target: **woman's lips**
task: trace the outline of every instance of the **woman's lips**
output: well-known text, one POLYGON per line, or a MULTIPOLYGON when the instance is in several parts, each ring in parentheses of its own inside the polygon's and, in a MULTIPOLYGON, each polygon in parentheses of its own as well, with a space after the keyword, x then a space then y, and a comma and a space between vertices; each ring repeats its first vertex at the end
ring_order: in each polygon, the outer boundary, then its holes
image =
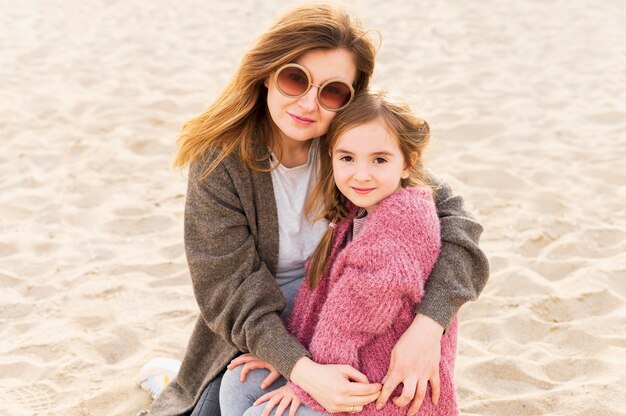
POLYGON ((293 121, 300 125, 309 125, 315 122, 316 121, 305 117, 298 116, 290 113, 288 113, 290 117, 291 117, 293 121))
POLYGON ((375 189, 376 188, 366 188, 352 187, 352 188, 357 194, 361 194, 362 195, 367 194, 375 189))

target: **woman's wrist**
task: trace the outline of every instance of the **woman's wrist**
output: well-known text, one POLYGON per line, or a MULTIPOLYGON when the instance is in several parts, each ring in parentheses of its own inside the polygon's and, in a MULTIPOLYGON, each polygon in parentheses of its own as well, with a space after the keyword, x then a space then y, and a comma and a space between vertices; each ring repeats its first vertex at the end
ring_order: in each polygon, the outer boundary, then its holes
POLYGON ((311 370, 316 363, 306 356, 299 359, 294 366, 291 372, 290 376, 290 380, 298 386, 304 388, 303 383, 306 383, 306 374, 311 374, 311 370))
POLYGON ((420 313, 417 313, 415 317, 410 327, 409 326, 409 331, 415 331, 419 332, 421 336, 436 336, 440 338, 443 334, 445 328, 439 323, 428 316, 420 313))

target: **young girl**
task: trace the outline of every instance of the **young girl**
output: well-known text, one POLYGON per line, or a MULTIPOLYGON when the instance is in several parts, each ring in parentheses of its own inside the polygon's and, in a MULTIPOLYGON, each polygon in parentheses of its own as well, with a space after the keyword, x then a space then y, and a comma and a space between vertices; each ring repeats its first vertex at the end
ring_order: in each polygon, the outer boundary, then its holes
MULTIPOLYGON (((439 222, 432 195, 422 165, 422 152, 429 139, 429 127, 424 121, 413 116, 408 108, 387 100, 383 94, 364 92, 343 112, 334 119, 323 145, 320 176, 308 202, 309 212, 317 211, 331 223, 308 263, 306 282, 300 287, 289 322, 289 330, 310 352, 314 361, 324 364, 347 364, 362 372, 371 383, 383 383, 393 347, 413 319, 413 313, 423 294, 426 281, 435 263, 441 247, 439 222)), ((277 415, 291 405, 290 415, 323 414, 324 409, 303 390, 291 382, 260 397, 254 404, 269 401, 268 405, 246 408, 260 391, 257 379, 240 384, 238 368, 227 372, 222 382, 222 416, 267 415, 278 404, 277 415)), ((442 339, 442 359, 440 367, 441 392, 438 404, 425 399, 418 414, 446 416, 458 414, 453 384, 457 326, 455 318, 442 339)), ((364 406, 352 405, 347 412, 368 415, 407 415, 407 409, 388 402, 381 410, 372 402, 364 406)))

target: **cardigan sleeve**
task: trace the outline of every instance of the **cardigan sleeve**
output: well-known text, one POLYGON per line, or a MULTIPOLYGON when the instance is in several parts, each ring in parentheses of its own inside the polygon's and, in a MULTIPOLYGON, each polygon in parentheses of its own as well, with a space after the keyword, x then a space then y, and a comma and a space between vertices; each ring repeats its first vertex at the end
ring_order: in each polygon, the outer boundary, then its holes
POLYGON ((202 317, 208 328, 241 351, 248 351, 273 364, 287 379, 297 360, 308 355, 307 350, 288 332, 279 316, 286 303, 272 273, 260 258, 255 240, 250 230, 249 217, 245 212, 240 193, 252 193, 251 186, 241 179, 236 180, 227 167, 227 159, 205 179, 199 180, 202 169, 201 163, 197 162, 190 167, 189 180, 184 222, 185 246, 194 292, 202 317))
MULTIPOLYGON (((314 361, 323 364, 346 364, 362 371, 359 358, 361 349, 371 340, 384 333, 395 323, 400 312, 404 308, 410 317, 411 307, 406 304, 406 297, 417 298, 421 293, 417 288, 423 284, 415 272, 412 278, 407 278, 405 274, 386 274, 397 270, 388 269, 382 265, 376 269, 367 269, 360 266, 351 265, 343 269, 340 280, 333 285, 323 306, 309 346, 314 361), (389 278, 383 278, 382 274, 389 278)), ((303 403, 314 410, 323 412, 324 410, 309 394, 291 382, 288 385, 303 403)), ((378 251, 378 255, 398 257, 399 251, 391 249, 384 253, 378 251)))
POLYGON ((485 254, 478 245, 483 229, 481 225, 464 209, 462 197, 454 194, 448 185, 431 176, 430 180, 435 185, 435 202, 440 222, 442 245, 439 257, 426 283, 425 292, 421 302, 416 309, 416 313, 427 315, 447 329, 452 319, 459 309, 465 302, 476 299, 486 284, 489 274, 489 264, 485 254))
MULTIPOLYGON (((357 336, 362 335, 366 339, 386 332, 395 320, 407 299, 411 299, 412 303, 416 303, 423 291, 423 280, 420 273, 393 273, 397 270, 382 267, 378 269, 367 269, 354 265, 347 265, 343 272, 340 280, 332 289, 320 319, 328 329, 336 330, 344 334, 349 333, 357 336)), ((399 252, 390 250, 387 254, 390 258, 398 258, 399 252)))

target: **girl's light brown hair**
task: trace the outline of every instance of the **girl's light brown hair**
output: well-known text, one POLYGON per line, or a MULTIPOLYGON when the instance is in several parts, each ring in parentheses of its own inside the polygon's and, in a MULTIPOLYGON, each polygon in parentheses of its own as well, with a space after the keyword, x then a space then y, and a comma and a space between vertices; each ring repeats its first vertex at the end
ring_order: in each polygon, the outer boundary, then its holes
MULTIPOLYGON (((320 143, 320 175, 308 199, 306 209, 307 214, 317 219, 325 218, 332 223, 337 223, 348 216, 347 199, 339 190, 334 182, 332 166, 332 152, 340 137, 350 129, 376 119, 382 120, 391 135, 396 137, 406 165, 411 168, 409 177, 401 180, 401 187, 430 187, 423 167, 422 154, 430 138, 430 129, 426 121, 413 115, 409 107, 405 104, 392 101, 382 92, 363 91, 357 95, 352 103, 335 117, 331 123, 325 140, 320 143)), ((308 279, 311 288, 315 288, 327 272, 329 256, 332 246, 333 227, 329 227, 321 239, 312 255, 308 268, 308 279)))
POLYGON ((273 125, 266 103, 267 88, 262 84, 264 80, 285 64, 293 62, 302 55, 312 50, 344 48, 352 54, 357 70, 357 75, 353 86, 357 92, 366 88, 374 69, 376 49, 358 20, 341 7, 325 4, 297 8, 283 16, 272 28, 261 36, 254 47, 245 55, 233 78, 219 96, 206 111, 183 125, 180 137, 177 141, 178 151, 173 166, 181 168, 208 154, 216 155, 201 177, 206 177, 230 154, 237 152, 250 169, 260 171, 268 170, 266 162, 272 149, 280 161, 280 147, 274 142, 273 125), (263 149, 264 154, 255 153, 255 149, 263 149))

